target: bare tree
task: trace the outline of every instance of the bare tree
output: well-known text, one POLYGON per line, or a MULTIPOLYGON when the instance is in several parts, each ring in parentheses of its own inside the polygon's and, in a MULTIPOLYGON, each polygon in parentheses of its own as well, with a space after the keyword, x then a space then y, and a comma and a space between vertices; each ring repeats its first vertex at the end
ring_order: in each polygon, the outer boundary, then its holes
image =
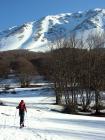
POLYGON ((28 87, 30 83, 31 79, 32 81, 33 75, 34 77, 36 73, 37 73, 35 68, 32 63, 27 60, 24 58, 20 57, 19 59, 18 57, 17 63, 16 61, 17 66, 16 70, 20 81, 21 83, 21 87, 28 87))

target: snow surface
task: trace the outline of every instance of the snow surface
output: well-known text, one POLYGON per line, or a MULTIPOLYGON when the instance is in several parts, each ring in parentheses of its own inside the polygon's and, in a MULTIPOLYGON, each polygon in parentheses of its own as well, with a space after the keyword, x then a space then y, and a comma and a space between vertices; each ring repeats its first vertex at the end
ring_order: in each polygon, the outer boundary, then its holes
POLYGON ((62 109, 62 107, 54 105, 53 104, 55 101, 54 92, 47 86, 42 86, 44 87, 39 87, 31 89, 25 89, 17 88, 15 89, 17 93, 18 94, 0 94, 0 99, 4 102, 6 106, 0 106, 0 140, 52 140, 100 140, 104 140, 105 138, 105 118, 104 118, 85 116, 76 115, 64 114, 57 112, 52 111, 51 109, 62 109), (19 127, 19 119, 18 110, 16 110, 16 107, 21 99, 23 99, 26 103, 27 108, 27 112, 25 115, 25 127, 21 129, 19 127))
POLYGON ((1 47, 0 51, 3 51, 17 49, 27 49, 29 50, 38 52, 39 51, 41 52, 49 50, 49 44, 53 43, 55 39, 56 39, 59 37, 67 37, 69 36, 71 32, 76 32, 80 35, 86 35, 93 32, 101 32, 105 30, 105 9, 92 9, 94 10, 89 10, 84 12, 70 13, 65 13, 56 15, 52 15, 44 17, 38 20, 23 24, 24 25, 12 27, 7 30, 3 31, 0 32, 0 47, 1 47))

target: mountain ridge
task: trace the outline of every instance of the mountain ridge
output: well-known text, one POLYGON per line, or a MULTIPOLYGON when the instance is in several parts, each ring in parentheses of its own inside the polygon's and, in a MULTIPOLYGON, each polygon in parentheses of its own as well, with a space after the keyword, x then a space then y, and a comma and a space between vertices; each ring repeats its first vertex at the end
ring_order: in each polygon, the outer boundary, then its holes
POLYGON ((4 51, 18 49, 26 49, 32 51, 36 51, 36 52, 40 51, 45 51, 49 50, 49 44, 54 42, 55 38, 60 35, 62 37, 68 36, 70 33, 71 32, 76 32, 80 33, 82 32, 99 31, 104 31, 105 29, 105 9, 101 9, 97 8, 96 9, 90 10, 83 12, 80 11, 75 13, 64 13, 56 15, 50 15, 40 18, 39 20, 26 23, 23 24, 19 26, 15 26, 8 29, 9 30, 0 31, 0 51, 4 51))

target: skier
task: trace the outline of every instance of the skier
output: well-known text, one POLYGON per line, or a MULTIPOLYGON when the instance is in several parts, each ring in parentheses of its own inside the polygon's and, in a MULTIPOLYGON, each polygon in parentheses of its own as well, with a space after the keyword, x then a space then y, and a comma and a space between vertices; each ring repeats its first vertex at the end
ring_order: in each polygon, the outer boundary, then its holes
POLYGON ((15 108, 19 109, 20 122, 20 128, 24 127, 24 120, 25 110, 27 112, 26 106, 24 100, 21 100, 21 101, 17 107, 15 108))

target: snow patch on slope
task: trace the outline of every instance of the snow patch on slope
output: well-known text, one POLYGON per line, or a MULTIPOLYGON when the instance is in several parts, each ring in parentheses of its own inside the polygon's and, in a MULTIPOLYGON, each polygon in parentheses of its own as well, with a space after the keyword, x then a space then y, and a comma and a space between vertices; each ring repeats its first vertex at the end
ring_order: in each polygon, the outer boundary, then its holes
POLYGON ((14 49, 14 46, 16 50, 17 49, 21 48, 22 44, 31 36, 32 32, 32 28, 31 24, 29 24, 21 26, 18 30, 17 28, 14 32, 10 32, 12 33, 0 39, 1 52, 3 50, 10 50, 14 49))

